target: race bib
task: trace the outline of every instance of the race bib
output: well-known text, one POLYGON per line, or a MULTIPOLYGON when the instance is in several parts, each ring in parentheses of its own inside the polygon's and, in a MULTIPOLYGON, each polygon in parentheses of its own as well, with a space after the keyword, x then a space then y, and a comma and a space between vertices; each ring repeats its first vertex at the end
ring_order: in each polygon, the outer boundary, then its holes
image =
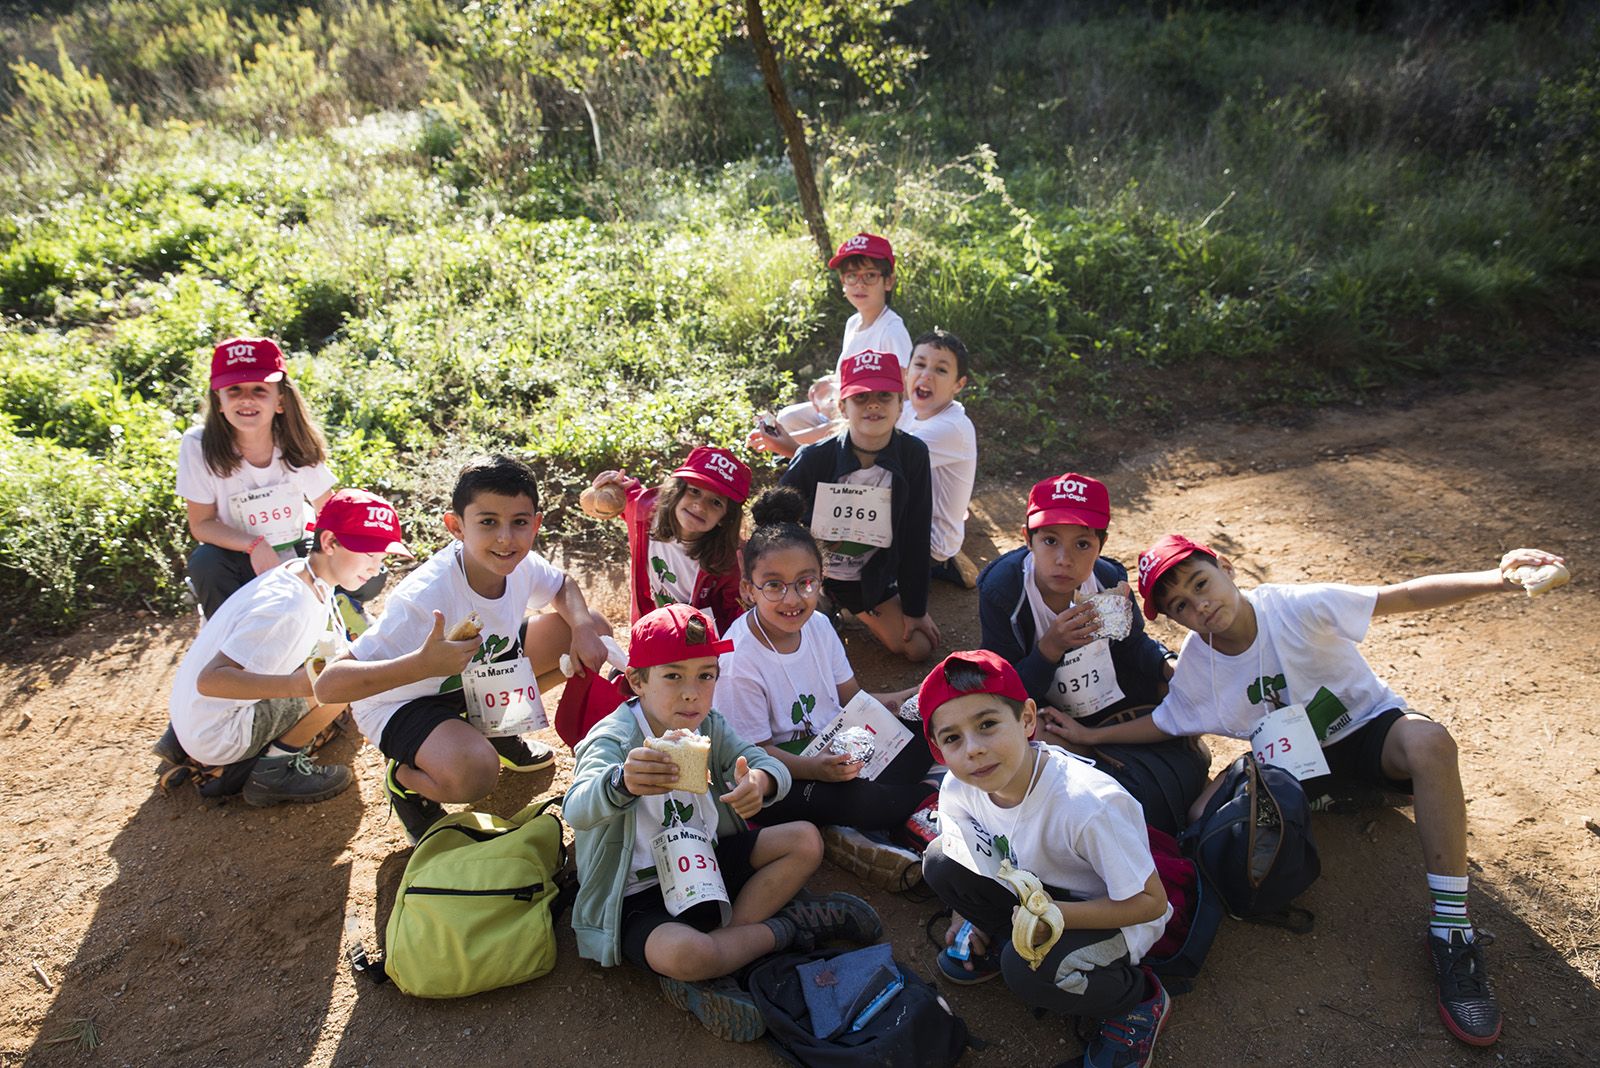
POLYGON ((812 515, 811 531, 818 540, 824 542, 852 542, 877 548, 888 547, 892 542, 890 516, 891 488, 882 486, 861 486, 831 483, 818 483, 812 515))
POLYGON ((471 665, 460 674, 465 697, 468 721, 487 737, 519 735, 547 727, 548 722, 539 693, 532 664, 524 655, 496 663, 471 665))
POLYGON ((1049 703, 1074 718, 1082 718, 1100 711, 1123 699, 1124 695, 1117 680, 1108 639, 1101 638, 1066 653, 1055 672, 1048 693, 1049 703))
POLYGON ((731 907, 710 836, 698 828, 687 824, 679 824, 663 830, 653 837, 650 844, 662 895, 669 914, 676 916, 694 905, 709 901, 718 902, 724 925, 731 919, 731 907))
POLYGON ((860 727, 873 736, 872 753, 864 762, 858 778, 873 781, 911 740, 911 733, 901 721, 887 710, 885 706, 865 690, 860 690, 821 734, 812 739, 802 752, 801 756, 811 756, 829 750, 834 739, 843 730, 860 727))
POLYGON ((1303 781, 1329 774, 1330 769, 1303 704, 1295 704, 1272 710, 1263 717, 1250 734, 1250 746, 1258 762, 1276 766, 1293 774, 1297 780, 1303 781))
POLYGON ((262 536, 276 549, 288 548, 303 538, 306 530, 305 507, 300 490, 290 482, 241 492, 229 497, 228 503, 236 528, 252 536, 262 536))

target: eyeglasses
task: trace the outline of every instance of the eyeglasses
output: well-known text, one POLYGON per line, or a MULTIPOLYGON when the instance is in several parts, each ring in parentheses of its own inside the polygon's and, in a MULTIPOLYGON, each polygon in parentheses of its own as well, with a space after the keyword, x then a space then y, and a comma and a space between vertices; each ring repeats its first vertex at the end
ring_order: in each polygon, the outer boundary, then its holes
POLYGON ((765 599, 772 603, 781 602, 792 587, 802 599, 809 599, 817 595, 821 587, 821 580, 815 577, 809 576, 789 583, 782 582, 776 579, 768 581, 756 587, 765 599))
POLYGON ((841 279, 845 285, 875 285, 885 277, 878 271, 847 272, 840 275, 841 279))

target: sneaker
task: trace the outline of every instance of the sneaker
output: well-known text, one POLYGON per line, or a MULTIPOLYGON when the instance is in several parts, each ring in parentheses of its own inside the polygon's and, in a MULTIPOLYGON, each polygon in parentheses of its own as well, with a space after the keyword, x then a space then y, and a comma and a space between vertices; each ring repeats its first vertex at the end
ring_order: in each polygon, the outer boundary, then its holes
POLYGON ((542 770, 554 764, 555 756, 551 747, 537 740, 526 741, 518 736, 502 736, 489 739, 499 757, 500 765, 513 772, 526 773, 542 770))
POLYGON ((305 749, 290 755, 266 755, 256 761, 242 790, 242 796, 246 803, 256 807, 264 807, 284 802, 307 803, 322 801, 341 793, 350 786, 353 778, 349 768, 343 765, 320 765, 313 762, 305 749))
POLYGON ((1477 1046, 1489 1046, 1497 1040, 1501 1031, 1502 1014, 1485 972, 1481 949, 1491 939, 1481 931, 1471 943, 1453 931, 1449 941, 1429 933, 1426 940, 1437 987, 1437 1005, 1439 1014, 1448 1031, 1461 1041, 1477 1046))
POLYGON ((1157 1038, 1170 1010, 1170 999, 1152 970, 1143 968, 1148 983, 1155 987, 1155 994, 1120 1017, 1102 1019, 1099 1032, 1089 1043, 1085 1050, 1083 1062, 1084 1068, 1142 1068, 1151 1064, 1157 1038))
POLYGON ((830 825, 822 829, 826 859, 872 886, 896 892, 907 890, 922 883, 921 858, 915 851, 896 844, 881 832, 868 832, 840 825, 830 825))
POLYGON ((766 1031, 766 1024, 753 999, 729 977, 701 982, 692 982, 661 977, 660 986, 669 1003, 682 1010, 692 1013, 709 1032, 726 1041, 749 1042, 759 1039, 766 1031))
POLYGON ((191 759, 182 746, 170 724, 155 743, 151 746, 151 750, 167 764, 178 765, 185 765, 191 763, 191 759))
POLYGON ((843 940, 866 946, 875 942, 883 935, 882 922, 873 908, 864 900, 848 893, 836 892, 818 896, 802 890, 777 914, 793 922, 796 929, 794 950, 808 952, 827 942, 843 940))
POLYGON ((398 761, 388 760, 384 786, 393 811, 400 820, 409 844, 415 846, 427 829, 447 814, 442 806, 437 802, 402 786, 395 777, 398 761))

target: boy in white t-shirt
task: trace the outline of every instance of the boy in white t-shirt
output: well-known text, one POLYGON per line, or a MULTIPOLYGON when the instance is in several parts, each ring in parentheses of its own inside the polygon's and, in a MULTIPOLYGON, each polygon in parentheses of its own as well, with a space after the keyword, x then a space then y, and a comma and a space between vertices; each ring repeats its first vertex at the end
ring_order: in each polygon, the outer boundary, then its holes
MULTIPOLYGON (((1426 576, 1382 587, 1333 584, 1264 584, 1243 592, 1235 586, 1233 564, 1204 546, 1170 533, 1157 540, 1139 559, 1139 591, 1149 620, 1161 612, 1189 630, 1166 697, 1149 717, 1096 729, 1069 721, 1062 735, 1077 743, 1144 742, 1209 732, 1247 740, 1262 726, 1256 750, 1276 741, 1270 762, 1287 763, 1277 750, 1293 728, 1309 732, 1317 766, 1303 773, 1308 796, 1317 799, 1334 779, 1358 780, 1412 796, 1433 907, 1427 940, 1438 990, 1437 1008, 1448 1031, 1466 1043, 1486 1047, 1500 1035, 1501 1013, 1485 974, 1481 946, 1467 915, 1466 810, 1455 741, 1445 727, 1412 710, 1372 669, 1358 649, 1374 616, 1444 607, 1484 594, 1522 588, 1514 570, 1562 564, 1561 558, 1537 549, 1513 549, 1490 571, 1426 576)), ((1214 782, 1193 805, 1197 816, 1217 786, 1214 782)))
POLYGON ((493 791, 501 765, 520 773, 550 766, 554 756, 547 745, 515 736, 487 737, 465 717, 500 723, 503 715, 533 716, 529 729, 544 725, 537 698, 539 678, 554 679, 561 653, 568 652, 587 671, 599 670, 607 655, 600 636, 610 634, 609 624, 589 608, 573 580, 531 550, 541 521, 536 480, 528 465, 505 456, 475 458, 461 470, 443 523, 454 540, 405 578, 389 597, 379 621, 353 643, 348 655, 330 664, 317 681, 317 696, 326 701, 351 701, 357 725, 388 759, 385 789, 412 843, 443 813, 441 803, 473 803, 493 791), (478 628, 461 637, 456 628, 470 620, 478 628), (554 612, 524 616, 550 605, 554 612))
POLYGON ((923 855, 923 879, 953 913, 938 967, 947 980, 968 986, 1003 974, 1010 989, 1030 1007, 1102 1020, 1100 1030, 1084 1051, 1085 1068, 1127 1068, 1148 1065, 1170 1002, 1156 975, 1140 961, 1160 937, 1172 912, 1149 849, 1146 827, 1138 803, 1112 779, 1066 751, 1030 741, 1037 725, 1037 708, 1013 667, 995 652, 978 650, 952 654, 930 673, 918 691, 918 708, 932 753, 950 768, 938 798, 941 833, 923 855), (1060 911, 1066 929, 1034 968, 1016 950, 1011 937, 1017 894, 996 876, 1003 861, 1038 878, 1060 911), (961 932, 970 923, 970 943, 963 947, 961 932))
POLYGON ((956 396, 968 383, 970 364, 968 349, 958 336, 937 327, 915 339, 906 376, 906 400, 897 427, 921 439, 928 446, 933 494, 933 523, 930 544, 932 577, 969 589, 976 586, 978 568, 962 551, 965 521, 975 482, 977 462, 977 446, 974 425, 956 396))
POLYGON ((320 801, 342 792, 352 780, 348 767, 313 765, 305 748, 344 708, 343 703, 307 703, 313 695, 314 656, 325 656, 344 636, 334 600, 335 587, 358 588, 380 571, 385 554, 411 555, 404 547, 396 511, 386 500, 362 491, 347 489, 330 495, 319 513, 309 557, 264 571, 221 604, 180 663, 169 700, 170 728, 154 748, 170 765, 187 768, 205 779, 227 779, 230 765, 248 776, 241 791, 246 802, 253 805, 320 801))
POLYGON ((882 236, 862 232, 844 241, 828 264, 828 269, 838 271, 843 294, 856 311, 847 321, 835 372, 818 380, 809 389, 807 402, 791 405, 778 412, 777 425, 792 440, 787 446, 789 456, 798 446, 821 440, 830 434, 839 411, 837 392, 843 360, 864 350, 894 353, 903 371, 913 354, 910 336, 902 318, 887 305, 895 283, 895 256, 890 242, 882 236))

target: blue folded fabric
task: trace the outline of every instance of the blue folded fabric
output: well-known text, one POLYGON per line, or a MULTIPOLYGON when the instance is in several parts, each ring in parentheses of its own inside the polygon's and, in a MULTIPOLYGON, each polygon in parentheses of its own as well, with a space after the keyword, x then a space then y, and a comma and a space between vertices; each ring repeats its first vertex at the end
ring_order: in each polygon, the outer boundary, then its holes
POLYGON ((797 967, 814 1037, 821 1039, 833 1034, 846 1023, 845 1014, 875 974, 884 967, 896 972, 890 944, 877 944, 829 958, 812 961, 797 967))

